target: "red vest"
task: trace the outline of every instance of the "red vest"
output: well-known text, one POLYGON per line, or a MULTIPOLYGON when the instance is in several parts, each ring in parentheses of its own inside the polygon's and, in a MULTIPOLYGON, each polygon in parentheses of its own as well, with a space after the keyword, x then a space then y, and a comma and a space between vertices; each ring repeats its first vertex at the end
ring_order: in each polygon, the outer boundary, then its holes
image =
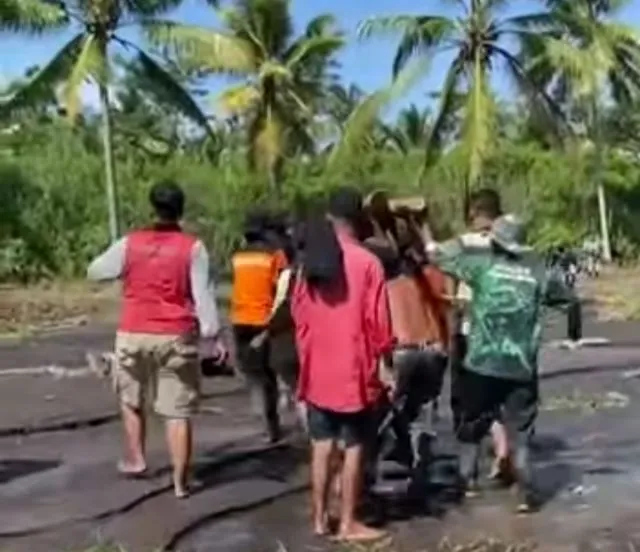
POLYGON ((191 290, 190 273, 192 249, 196 241, 195 237, 182 232, 177 226, 165 229, 151 229, 135 231, 127 236, 123 278, 123 302, 119 330, 125 332, 176 335, 180 335, 197 330, 197 322, 191 290))

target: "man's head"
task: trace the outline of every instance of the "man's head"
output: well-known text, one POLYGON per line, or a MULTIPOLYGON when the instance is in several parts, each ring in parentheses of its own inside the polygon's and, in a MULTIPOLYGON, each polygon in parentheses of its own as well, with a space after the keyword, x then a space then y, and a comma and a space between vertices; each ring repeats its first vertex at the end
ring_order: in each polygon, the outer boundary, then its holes
POLYGON ((247 214, 244 223, 243 234, 244 238, 247 243, 254 243, 264 241, 266 240, 267 229, 268 225, 268 214, 260 211, 253 211, 248 213, 247 214))
POLYGON ((501 200, 497 191, 490 188, 483 188, 471 194, 469 204, 468 220, 474 231, 487 231, 491 228, 493 221, 502 215, 501 200))
POLYGON ((531 250, 531 247, 527 245, 527 231, 525 223, 516 215, 512 214, 507 214, 499 217, 495 220, 491 230, 491 239, 493 243, 498 249, 511 255, 518 255, 531 250))
POLYGON ((336 224, 348 227, 353 232, 358 231, 363 215, 363 196, 357 189, 349 187, 340 187, 332 192, 329 198, 328 209, 329 218, 336 224))
POLYGON ((149 196, 149 200, 159 221, 161 222, 174 223, 179 221, 183 216, 185 200, 185 196, 183 191, 178 184, 169 180, 165 180, 159 182, 152 187, 149 196))

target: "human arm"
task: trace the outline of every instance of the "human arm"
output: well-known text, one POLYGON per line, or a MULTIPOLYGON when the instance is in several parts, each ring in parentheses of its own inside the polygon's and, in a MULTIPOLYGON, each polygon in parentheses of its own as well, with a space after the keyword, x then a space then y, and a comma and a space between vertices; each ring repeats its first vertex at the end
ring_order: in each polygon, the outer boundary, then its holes
POLYGON ((103 281, 114 280, 120 278, 124 269, 124 265, 127 245, 127 238, 125 237, 118 240, 92 261, 88 267, 87 272, 87 278, 96 281, 103 281))
POLYGON ((390 353, 394 343, 389 306, 384 277, 384 273, 380 263, 376 261, 371 263, 367 271, 367 277, 366 286, 364 291, 365 295, 365 316, 366 330, 370 338, 376 356, 380 358, 390 353))
POLYGON ((462 281, 470 285, 475 281, 486 261, 486 256, 467 247, 462 238, 456 238, 440 243, 433 242, 428 243, 426 250, 430 261, 442 271, 457 280, 462 281))
POLYGON ((191 254, 190 281, 196 316, 198 320, 201 339, 212 339, 216 340, 219 336, 221 329, 218 310, 215 300, 215 285, 210 276, 209 256, 205 247, 201 241, 197 241, 193 246, 191 254))

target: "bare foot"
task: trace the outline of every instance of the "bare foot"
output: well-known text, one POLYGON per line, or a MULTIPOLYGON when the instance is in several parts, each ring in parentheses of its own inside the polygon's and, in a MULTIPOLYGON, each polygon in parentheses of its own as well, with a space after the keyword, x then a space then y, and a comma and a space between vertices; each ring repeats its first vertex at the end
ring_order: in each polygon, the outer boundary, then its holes
POLYGON ((117 468, 120 475, 133 478, 137 477, 141 477, 145 475, 147 471, 147 465, 143 462, 139 462, 133 463, 126 461, 122 460, 118 462, 117 468))
POLYGON ((336 537, 337 540, 347 542, 369 542, 382 539, 388 536, 388 533, 382 530, 373 528, 359 522, 354 522, 347 527, 341 527, 336 537))
POLYGON ((326 514, 319 517, 313 521, 313 532, 315 536, 325 536, 329 534, 329 524, 328 517, 326 514))
POLYGON ((174 486, 174 493, 177 499, 185 499, 189 497, 190 496, 190 492, 189 488, 185 485, 181 485, 177 486, 174 486))

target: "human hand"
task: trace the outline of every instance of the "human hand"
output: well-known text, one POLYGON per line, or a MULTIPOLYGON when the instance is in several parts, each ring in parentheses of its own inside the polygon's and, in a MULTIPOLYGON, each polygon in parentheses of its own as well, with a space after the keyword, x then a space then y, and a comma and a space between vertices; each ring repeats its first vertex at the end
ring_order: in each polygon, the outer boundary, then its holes
POLYGON ((250 347, 253 349, 259 349, 263 347, 268 337, 268 332, 265 330, 256 335, 250 342, 250 347))
POLYGON ((202 357, 211 359, 216 364, 223 364, 228 359, 229 353, 223 338, 219 335, 205 339, 202 349, 202 357))

